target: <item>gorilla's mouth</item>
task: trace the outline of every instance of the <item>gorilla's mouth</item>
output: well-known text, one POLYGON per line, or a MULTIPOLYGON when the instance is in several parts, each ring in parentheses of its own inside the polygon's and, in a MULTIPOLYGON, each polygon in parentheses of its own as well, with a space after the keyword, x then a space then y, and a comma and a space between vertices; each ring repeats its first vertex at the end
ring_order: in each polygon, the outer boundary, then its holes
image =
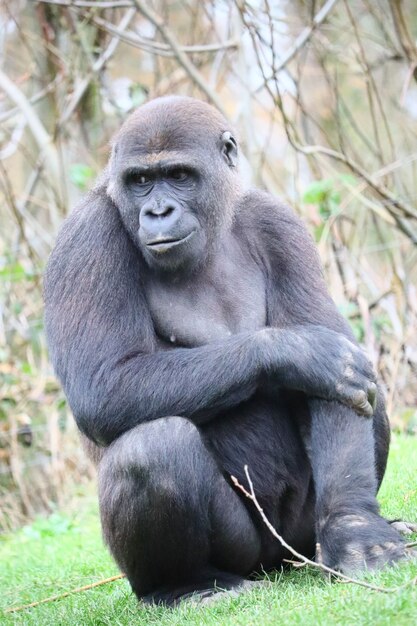
POLYGON ((169 237, 155 239, 146 243, 146 247, 150 249, 154 252, 160 253, 165 252, 182 244, 189 240, 194 234, 195 229, 185 236, 186 237, 178 238, 169 237))

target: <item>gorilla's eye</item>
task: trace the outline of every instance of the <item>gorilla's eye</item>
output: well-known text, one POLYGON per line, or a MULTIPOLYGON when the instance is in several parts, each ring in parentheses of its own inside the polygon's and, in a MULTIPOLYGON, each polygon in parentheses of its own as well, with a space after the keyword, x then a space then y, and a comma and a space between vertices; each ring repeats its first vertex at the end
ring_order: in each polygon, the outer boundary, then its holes
POLYGON ((143 170, 139 170, 132 168, 126 171, 124 175, 125 182, 130 186, 135 187, 148 187, 154 180, 152 172, 147 172, 143 170))
POLYGON ((141 174, 137 176, 135 180, 136 184, 141 185, 145 185, 149 184, 151 180, 150 177, 142 174, 141 174))
POLYGON ((183 169, 178 168, 176 169, 170 170, 168 174, 168 177, 176 181, 185 181, 188 177, 189 175, 187 171, 183 169))

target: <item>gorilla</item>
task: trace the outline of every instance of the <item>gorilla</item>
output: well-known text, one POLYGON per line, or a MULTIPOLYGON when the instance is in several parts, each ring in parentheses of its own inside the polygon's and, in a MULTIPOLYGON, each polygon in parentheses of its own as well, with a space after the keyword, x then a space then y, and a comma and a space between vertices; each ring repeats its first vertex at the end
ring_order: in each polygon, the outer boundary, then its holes
POLYGON ((277 568, 289 554, 269 533, 250 500, 232 485, 231 474, 246 486, 244 467, 247 463, 257 497, 271 523, 290 545, 307 556, 313 556, 318 542, 323 563, 343 572, 383 566, 405 556, 405 545, 396 530, 379 515, 376 494, 385 471, 389 444, 389 425, 373 369, 327 292, 314 243, 294 212, 267 193, 244 186, 238 171, 238 143, 228 122, 210 105, 188 97, 165 97, 148 102, 133 113, 114 139, 109 164, 94 188, 64 222, 45 274, 46 329, 51 359, 79 427, 98 466, 100 515, 106 544, 140 600, 171 605, 195 593, 210 595, 220 589, 240 588, 252 574, 277 568))

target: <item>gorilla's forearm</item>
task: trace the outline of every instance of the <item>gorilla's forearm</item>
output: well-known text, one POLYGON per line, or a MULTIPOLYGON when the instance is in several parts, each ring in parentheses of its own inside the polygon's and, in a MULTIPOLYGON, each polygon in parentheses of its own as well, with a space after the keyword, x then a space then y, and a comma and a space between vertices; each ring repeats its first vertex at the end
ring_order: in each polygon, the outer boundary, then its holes
POLYGON ((264 365, 261 356, 259 334, 255 332, 236 335, 227 340, 193 348, 180 348, 148 354, 133 353, 124 357, 115 365, 108 364, 106 372, 101 371, 99 380, 88 389, 73 388, 69 395, 71 404, 78 426, 91 439, 101 444, 107 445, 124 432, 143 422, 171 415, 186 416, 198 423, 208 420, 220 410, 237 404, 251 396, 255 389, 264 365))
POLYGON ((132 353, 121 358, 117 364, 108 364, 105 372, 102 367, 97 382, 87 387, 81 378, 67 393, 79 428, 91 439, 101 444, 107 445, 124 432, 143 422, 171 415, 186 416, 197 424, 210 420, 221 410, 234 406, 247 399, 255 392, 260 377, 273 365, 275 370, 281 370, 281 380, 291 358, 283 331, 275 333, 274 352, 265 350, 264 330, 237 334, 226 340, 192 348, 179 348, 147 354, 141 353, 132 353))
POLYGON ((82 380, 67 392, 79 427, 89 437, 99 443, 107 445, 124 432, 143 422, 171 415, 185 416, 197 424, 210 420, 223 410, 247 400, 256 390, 261 376, 265 374, 272 376, 277 387, 301 390, 313 395, 339 400, 366 414, 371 410, 365 391, 370 374, 366 372, 367 362, 361 352, 342 335, 318 326, 311 325, 289 329, 264 328, 258 331, 237 334, 226 340, 192 348, 181 348, 147 354, 135 352, 118 359, 116 364, 108 363, 87 388, 82 380))

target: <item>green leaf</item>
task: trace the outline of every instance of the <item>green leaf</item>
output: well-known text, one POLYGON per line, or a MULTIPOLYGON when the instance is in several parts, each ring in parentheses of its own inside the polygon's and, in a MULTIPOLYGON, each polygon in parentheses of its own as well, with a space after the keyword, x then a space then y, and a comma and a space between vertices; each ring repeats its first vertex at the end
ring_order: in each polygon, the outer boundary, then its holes
POLYGON ((18 282, 26 278, 26 273, 23 266, 19 263, 16 263, 7 265, 0 270, 0 280, 18 282))
POLYGON ((332 179, 322 179, 324 180, 314 181, 309 184, 303 195, 302 199, 304 203, 311 204, 319 204, 324 201, 332 187, 333 181, 332 179))
POLYGON ((90 182, 94 175, 92 168, 85 164, 78 163, 70 166, 70 179, 78 188, 82 190, 86 190, 90 182))
POLYGON ((20 365, 20 368, 22 372, 22 373, 31 375, 33 372, 31 366, 28 362, 25 362, 20 365))

